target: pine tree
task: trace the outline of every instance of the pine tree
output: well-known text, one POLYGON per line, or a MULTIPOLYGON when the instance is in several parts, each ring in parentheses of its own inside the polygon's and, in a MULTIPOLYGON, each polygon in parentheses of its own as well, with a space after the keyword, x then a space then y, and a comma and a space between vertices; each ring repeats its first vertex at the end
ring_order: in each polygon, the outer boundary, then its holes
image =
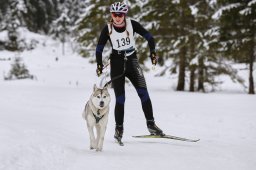
POLYGON ((58 0, 25 0, 25 5, 27 9, 27 13, 24 16, 25 21, 28 29, 33 32, 35 32, 48 33, 50 29, 49 30, 51 22, 56 19, 58 15, 57 4, 58 0))
POLYGON ((249 89, 248 94, 255 94, 254 88, 253 73, 253 63, 255 60, 255 35, 256 21, 255 23, 256 17, 256 2, 253 0, 243 1, 239 1, 223 0, 218 2, 220 9, 215 13, 215 18, 220 19, 221 31, 221 36, 222 52, 226 54, 227 56, 231 56, 234 60, 239 62, 248 63, 249 67, 249 89))
POLYGON ((33 32, 41 32, 46 33, 50 30, 49 28, 52 21, 54 17, 57 12, 55 11, 57 0, 40 0, 36 1, 32 0, 7 0, 8 4, 0 2, 6 8, 0 12, 0 17, 1 21, 0 28, 2 31, 7 30, 8 32, 8 38, 9 38, 8 42, 2 42, 6 49, 14 51, 18 50, 31 49, 31 44, 27 44, 24 38, 21 39, 23 33, 22 29, 27 29, 33 32), (1 17, 2 14, 6 17, 1 17))
POLYGON ((65 44, 68 40, 69 42, 71 31, 70 18, 66 15, 67 11, 63 11, 63 12, 60 17, 56 19, 53 23, 52 33, 56 39, 59 39, 62 44, 62 55, 65 55, 65 44))
POLYGON ((67 11, 66 14, 70 19, 70 25, 75 25, 77 21, 80 17, 85 12, 86 2, 85 0, 68 0, 64 1, 62 5, 60 5, 61 12, 63 12, 63 10, 66 10, 67 11))
POLYGON ((190 30, 191 22, 193 23, 193 18, 191 14, 191 10, 189 8, 189 4, 184 0, 180 0, 180 3, 176 6, 178 7, 178 11, 180 15, 178 19, 180 26, 178 30, 178 35, 180 40, 179 55, 179 72, 177 90, 180 91, 184 91, 185 87, 185 75, 187 64, 188 59, 187 56, 187 52, 188 48, 187 44, 189 39, 190 34, 190 30))
POLYGON ((167 71, 172 70, 171 74, 172 73, 176 73, 176 69, 179 68, 178 74, 178 78, 177 91, 183 91, 185 87, 185 75, 186 69, 188 62, 187 52, 189 48, 187 44, 188 44, 189 37, 191 33, 189 32, 190 28, 190 25, 193 20, 189 7, 189 3, 185 0, 169 1, 163 1, 151 0, 153 1, 148 1, 144 4, 143 9, 145 14, 141 17, 147 22, 147 28, 148 26, 155 37, 158 49, 157 53, 162 59, 162 61, 167 60, 171 58, 173 60, 173 64, 170 68, 166 69, 167 71))
POLYGON ((247 51, 248 48, 248 54, 246 54, 248 57, 247 62, 249 65, 249 89, 248 93, 251 94, 255 94, 254 85, 254 79, 253 74, 254 68, 253 70, 255 60, 256 50, 256 1, 254 0, 252 0, 247 3, 243 4, 243 9, 239 11, 240 16, 241 15, 243 22, 243 27, 241 31, 242 33, 243 31, 242 38, 242 45, 245 49, 243 50, 247 51))
POLYGON ((10 0, 6 0, 4 1, 0 1, 0 32, 2 30, 4 26, 3 26, 5 19, 4 15, 5 17, 6 15, 8 6, 10 2, 8 1, 10 0))
POLYGON ((211 17, 214 11, 214 7, 211 1, 191 1, 191 4, 189 4, 190 9, 193 16, 190 23, 189 50, 189 59, 190 81, 190 91, 195 91, 195 80, 197 77, 197 90, 205 92, 205 83, 209 83, 211 85, 215 85, 214 76, 209 73, 217 69, 211 63, 218 63, 217 57, 216 50, 215 46, 218 38, 218 34, 216 33, 218 29, 216 24, 211 17), (205 63, 207 63, 213 66, 207 67, 205 63))
POLYGON ((79 34, 77 40, 79 42, 81 46, 80 50, 80 54, 85 57, 92 56, 95 58, 94 54, 95 54, 96 45, 98 40, 99 34, 100 36, 101 31, 110 18, 109 12, 109 8, 110 2, 103 1, 99 2, 98 0, 89 0, 86 2, 87 6, 85 9, 86 12, 82 15, 81 19, 78 21, 77 30, 75 31, 79 32, 79 34))
MULTIPOLYGON (((176 40, 177 34, 177 26, 176 28, 177 22, 175 4, 173 4, 173 1, 164 1, 152 0, 150 1, 146 1, 146 2, 142 4, 140 15, 138 18, 140 19, 142 24, 148 29, 153 36, 154 36, 157 47, 157 54, 163 59, 168 59, 171 55, 174 49, 172 44, 176 40)), ((140 60, 144 60, 143 61, 148 58, 148 53, 145 51, 140 52, 145 56, 140 60)), ((146 47, 146 44, 142 44, 142 46, 146 47)), ((144 49, 140 47, 139 47, 139 49, 144 49)))
POLYGON ((20 37, 18 30, 21 25, 24 24, 22 15, 25 9, 23 6, 24 2, 23 0, 20 1, 16 0, 11 0, 8 8, 6 14, 7 15, 5 23, 4 30, 7 30, 8 34, 8 42, 6 42, 6 48, 9 50, 14 51, 21 50, 19 43, 20 39, 19 37, 20 37))
POLYGON ((7 76, 7 77, 3 78, 6 80, 20 79, 24 79, 28 78, 32 79, 35 77, 29 73, 29 71, 24 63, 23 63, 21 58, 20 57, 16 57, 14 60, 14 61, 11 65, 11 69, 7 76))
MULTIPOLYGON (((57 24, 59 20, 65 16, 66 20, 65 28, 62 28, 62 33, 64 30, 65 34, 65 41, 68 41, 74 52, 77 48, 77 43, 74 41, 73 41, 78 35, 78 31, 76 31, 76 26, 77 22, 83 14, 85 11, 86 5, 87 5, 85 0, 63 0, 58 3, 58 15, 59 17, 54 21, 53 22, 51 30, 51 34, 53 34, 55 38, 57 38, 59 33, 60 33, 60 29, 58 25, 60 25, 61 24, 57 24)), ((63 44, 63 39, 62 42, 63 44)))

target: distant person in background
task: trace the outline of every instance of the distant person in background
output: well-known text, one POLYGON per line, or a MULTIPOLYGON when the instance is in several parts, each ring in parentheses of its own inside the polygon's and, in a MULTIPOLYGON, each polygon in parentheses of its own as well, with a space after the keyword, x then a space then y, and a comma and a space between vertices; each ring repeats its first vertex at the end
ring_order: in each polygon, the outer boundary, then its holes
POLYGON ((155 48, 155 44, 154 39, 150 33, 141 26, 141 24, 137 22, 126 17, 128 10, 128 6, 124 3, 118 2, 114 2, 110 7, 111 19, 109 23, 104 27, 100 35, 96 50, 97 69, 96 72, 99 77, 102 73, 103 66, 102 61, 102 53, 105 45, 108 40, 110 41, 112 48, 112 53, 110 57, 111 73, 111 79, 120 75, 124 74, 125 75, 117 79, 113 80, 113 86, 116 99, 115 110, 115 120, 116 124, 114 137, 118 140, 121 141, 123 134, 124 111, 125 97, 125 76, 129 79, 135 88, 141 100, 142 107, 146 120, 147 127, 151 135, 164 135, 163 131, 156 126, 154 119, 152 106, 142 69, 139 65, 135 47, 134 33, 137 33, 144 37, 148 42, 150 50, 150 55, 153 66, 157 64, 157 60, 155 48))

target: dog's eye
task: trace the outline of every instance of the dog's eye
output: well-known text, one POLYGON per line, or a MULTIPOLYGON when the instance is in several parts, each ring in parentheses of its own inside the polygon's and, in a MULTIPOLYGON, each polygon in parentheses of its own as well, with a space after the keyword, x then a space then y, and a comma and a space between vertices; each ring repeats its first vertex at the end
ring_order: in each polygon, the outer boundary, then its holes
POLYGON ((103 96, 103 98, 106 98, 106 96, 103 96))
POLYGON ((100 98, 100 96, 97 96, 97 98, 100 98))

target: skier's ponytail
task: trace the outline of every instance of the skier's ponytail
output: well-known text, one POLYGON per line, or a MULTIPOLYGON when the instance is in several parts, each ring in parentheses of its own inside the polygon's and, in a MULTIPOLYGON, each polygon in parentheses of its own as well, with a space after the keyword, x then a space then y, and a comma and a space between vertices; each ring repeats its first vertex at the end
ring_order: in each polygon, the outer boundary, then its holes
POLYGON ((111 18, 109 24, 110 24, 110 28, 109 35, 113 34, 112 33, 113 25, 114 20, 113 22, 113 18, 111 18))
MULTIPOLYGON (((127 23, 125 18, 124 17, 125 23, 125 28, 127 27, 127 23)), ((128 38, 129 36, 129 32, 128 32, 126 28, 126 32, 128 38)))

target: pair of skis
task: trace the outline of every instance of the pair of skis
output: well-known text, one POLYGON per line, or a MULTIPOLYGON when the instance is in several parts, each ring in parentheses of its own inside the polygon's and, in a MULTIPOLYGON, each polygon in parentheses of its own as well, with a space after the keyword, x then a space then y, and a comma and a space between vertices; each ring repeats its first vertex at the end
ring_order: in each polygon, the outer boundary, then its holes
MULTIPOLYGON (((169 135, 140 135, 138 136, 132 136, 135 138, 145 138, 143 139, 155 138, 170 139, 175 140, 189 142, 197 142, 201 139, 192 139, 175 136, 169 135)), ((122 143, 121 139, 116 139, 118 144, 121 146, 124 146, 123 141, 122 143)))

